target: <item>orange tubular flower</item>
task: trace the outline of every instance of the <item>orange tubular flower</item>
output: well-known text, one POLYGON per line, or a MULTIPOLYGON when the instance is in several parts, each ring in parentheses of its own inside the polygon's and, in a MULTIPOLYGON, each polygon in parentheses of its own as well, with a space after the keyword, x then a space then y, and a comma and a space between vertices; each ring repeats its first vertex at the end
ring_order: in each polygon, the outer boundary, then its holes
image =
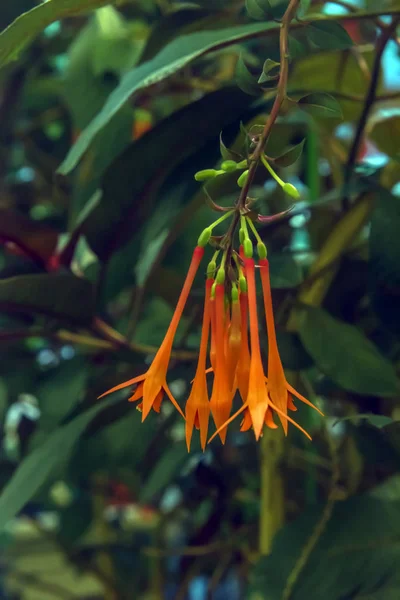
POLYGON ((266 259, 259 259, 260 270, 260 274, 263 292, 266 322, 268 334, 268 382, 269 394, 273 404, 279 409, 279 416, 286 435, 287 433, 287 409, 296 410, 289 392, 290 392, 303 402, 316 410, 322 415, 323 413, 308 400, 300 394, 287 382, 280 357, 277 343, 273 311, 271 289, 269 271, 269 261, 266 259))
MULTIPOLYGON (((224 284, 217 284, 215 290, 215 347, 216 355, 215 360, 216 364, 216 368, 214 372, 214 379, 210 404, 211 411, 217 430, 225 423, 229 416, 231 410, 233 395, 229 385, 227 367, 227 363, 225 355, 225 331, 226 321, 225 317, 224 288, 224 284)), ((219 433, 222 443, 225 443, 227 430, 225 429, 219 433)))
POLYGON ((251 354, 249 380, 247 399, 246 399, 256 439, 258 440, 261 434, 265 420, 266 413, 269 406, 269 400, 267 387, 265 383, 265 377, 260 348, 257 312, 257 305, 255 275, 255 266, 253 258, 244 258, 248 290, 249 313, 250 331, 250 340, 251 354))
POLYGON ((199 357, 195 376, 190 394, 186 404, 186 440, 188 451, 190 451, 190 447, 193 429, 194 425, 200 431, 201 446, 204 451, 207 442, 207 438, 210 409, 206 376, 206 364, 208 341, 211 317, 211 290, 214 280, 209 278, 206 282, 206 291, 204 307, 199 357))
POLYGON ((232 296, 231 317, 228 335, 227 350, 227 365, 229 386, 233 395, 235 390, 233 389, 235 381, 236 372, 240 357, 241 351, 242 334, 241 333, 241 312, 239 300, 239 295, 237 289, 232 291, 232 296))
POLYGON ((163 341, 152 362, 147 372, 114 387, 109 390, 100 396, 100 398, 113 392, 136 384, 140 384, 129 401, 134 401, 142 397, 142 420, 143 422, 153 407, 158 413, 164 391, 172 403, 179 413, 184 417, 183 413, 172 394, 166 382, 166 377, 174 338, 180 320, 196 274, 204 254, 204 247, 197 246, 194 250, 191 262, 179 299, 173 316, 163 341))

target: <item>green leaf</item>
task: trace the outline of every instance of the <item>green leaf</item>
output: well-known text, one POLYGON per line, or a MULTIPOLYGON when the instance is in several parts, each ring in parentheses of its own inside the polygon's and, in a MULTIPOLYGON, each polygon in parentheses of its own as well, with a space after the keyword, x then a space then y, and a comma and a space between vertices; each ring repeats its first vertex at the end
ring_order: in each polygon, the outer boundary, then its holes
POLYGON ((82 133, 59 169, 59 173, 66 174, 73 169, 96 135, 109 121, 112 117, 135 92, 160 82, 175 73, 194 60, 210 52, 258 35, 277 28, 277 24, 252 24, 219 30, 198 32, 179 37, 170 42, 163 50, 152 59, 142 64, 125 74, 117 88, 112 92, 102 109, 82 133))
POLYGON ((298 11, 297 12, 300 19, 304 18, 304 17, 308 11, 311 5, 311 0, 300 0, 299 7, 298 11))
POLYGON ((391 418, 385 415, 382 415, 370 413, 360 414, 362 413, 340 418, 336 420, 333 426, 337 423, 340 423, 348 421, 355 425, 361 425, 366 421, 373 426, 379 429, 386 427, 388 425, 398 422, 391 418))
POLYGON ((62 364, 55 370, 50 372, 38 386, 36 392, 38 398, 41 411, 40 428, 51 432, 56 426, 58 426, 76 404, 83 399, 84 392, 86 387, 88 376, 87 364, 82 356, 62 364))
POLYGON ((334 21, 325 22, 321 21, 315 21, 308 24, 305 31, 308 37, 320 50, 342 50, 347 49, 353 46, 353 43, 348 33, 338 22, 334 21))
POLYGON ((332 317, 323 309, 311 307, 305 307, 300 319, 299 335, 304 346, 319 368, 334 381, 342 387, 347 390, 362 394, 382 396, 392 396, 398 394, 400 390, 400 384, 393 366, 379 351, 375 345, 369 340, 354 326, 347 324, 332 317))
POLYGON ((305 141, 305 138, 301 142, 292 147, 287 150, 282 154, 280 156, 273 159, 275 165, 279 167, 285 167, 289 166, 293 164, 298 160, 302 153, 305 141))
POLYGON ((68 273, 59 274, 45 274, 23 275, 1 280, 0 285, 0 310, 44 314, 50 317, 70 321, 80 325, 89 325, 94 313, 94 291, 92 286, 88 281, 68 273))
POLYGON ((262 91, 259 86, 257 82, 257 78, 250 72, 243 59, 241 54, 236 64, 235 74, 236 78, 236 82, 239 88, 246 93, 250 95, 256 96, 261 95, 262 91))
MULTIPOLYGON (((400 577, 396 566, 400 559, 400 547, 396 533, 400 526, 400 502, 381 500, 364 495, 344 501, 337 502, 332 515, 313 548, 312 552, 300 573, 291 595, 291 600, 307 600, 315 597, 315 590, 318 590, 318 598, 326 598, 330 600, 386 598, 386 590, 399 589, 400 577)), ((246 596, 250 600, 274 600, 281 598, 289 577, 321 517, 322 508, 313 507, 302 516, 283 528, 278 534, 274 542, 271 555, 259 560, 252 575, 250 593, 246 596)))
POLYGON ((42 32, 45 27, 55 21, 68 17, 83 13, 109 3, 109 0, 47 0, 31 10, 21 15, 0 34, 0 67, 17 58, 22 50, 38 35, 42 32))
POLYGON ((267 59, 264 63, 262 73, 258 79, 258 83, 260 84, 268 82, 272 80, 276 80, 279 75, 279 71, 280 63, 275 61, 271 59, 267 59), (271 71, 277 71, 271 76, 271 71))
POLYGON ((99 403, 52 433, 43 444, 33 451, 20 465, 3 491, 0 497, 0 531, 13 518, 34 495, 44 483, 48 481, 60 464, 68 459, 76 443, 94 417, 103 410, 119 401, 113 398, 99 403))
POLYGON ((233 160, 237 162, 240 162, 243 158, 243 156, 238 153, 233 151, 226 147, 223 141, 222 137, 222 133, 220 133, 220 139, 219 137, 220 147, 220 151, 221 157, 225 160, 233 160))
POLYGON ((399 146, 398 141, 400 138, 400 116, 398 114, 379 120, 375 123, 369 136, 369 137, 377 146, 380 150, 395 160, 399 160, 399 146))
POLYGON ((328 94, 315 92, 299 99, 298 104, 299 108, 312 115, 318 117, 327 117, 342 118, 342 113, 340 105, 334 97, 328 94))
POLYGON ((137 141, 132 143, 116 160, 105 173, 102 184, 103 195, 99 203, 87 218, 82 230, 94 252, 101 258, 108 257, 110 253, 125 244, 127 240, 135 234, 150 214, 159 190, 169 174, 184 160, 199 150, 211 139, 217 138, 221 128, 235 121, 248 106, 251 98, 235 87, 230 87, 212 93, 174 113, 137 141))
POLYGON ((400 226, 400 199, 392 195, 385 190, 380 188, 377 192, 377 200, 371 216, 371 227, 369 241, 370 266, 372 289, 372 300, 374 309, 384 324, 393 332, 400 334, 400 325, 398 315, 400 296, 399 288, 400 280, 400 239, 398 234, 400 226))
POLYGON ((149 502, 168 485, 172 483, 174 478, 179 472, 188 456, 186 445, 182 442, 169 447, 151 472, 141 489, 140 499, 144 504, 149 502))
POLYGON ((272 287, 284 289, 296 287, 302 282, 303 278, 302 271, 298 263, 288 254, 281 253, 283 254, 272 254, 269 258, 271 277, 271 285, 272 287))
POLYGON ((245 6, 247 11, 250 17, 256 20, 264 21, 270 19, 272 16, 272 8, 269 0, 245 0, 245 6))

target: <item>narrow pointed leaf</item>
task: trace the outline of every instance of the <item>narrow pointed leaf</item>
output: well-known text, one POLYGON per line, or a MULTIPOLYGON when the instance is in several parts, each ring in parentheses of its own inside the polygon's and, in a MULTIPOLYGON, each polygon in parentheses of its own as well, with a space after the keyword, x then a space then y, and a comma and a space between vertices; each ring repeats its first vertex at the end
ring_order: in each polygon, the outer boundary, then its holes
POLYGON ((329 94, 316 92, 303 97, 297 102, 300 109, 316 117, 326 117, 341 118, 343 117, 340 105, 336 99, 329 94))
POLYGON ((250 72, 243 59, 240 55, 236 65, 235 76, 236 74, 236 82, 239 88, 247 94, 256 96, 261 95, 262 92, 257 82, 257 78, 250 72))
POLYGON ((283 154, 276 158, 274 158, 274 165, 280 167, 285 167, 289 166, 293 164, 298 160, 302 153, 305 141, 304 138, 300 143, 286 150, 283 154))
POLYGON ((342 388, 361 394, 374 395, 385 397, 396 396, 400 391, 400 382, 390 361, 383 356, 375 345, 359 331, 356 327, 334 318, 327 312, 319 308, 309 307, 304 307, 304 312, 301 316, 299 334, 304 346, 322 372, 327 375, 342 388))

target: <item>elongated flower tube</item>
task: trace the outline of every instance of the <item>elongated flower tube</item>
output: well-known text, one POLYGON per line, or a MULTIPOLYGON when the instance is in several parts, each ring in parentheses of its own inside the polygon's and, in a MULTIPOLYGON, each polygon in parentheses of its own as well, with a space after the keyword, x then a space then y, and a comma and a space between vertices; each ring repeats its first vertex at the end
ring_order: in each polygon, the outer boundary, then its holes
MULTIPOLYGON (((210 404, 211 412, 217 429, 228 419, 231 409, 233 396, 229 384, 227 369, 227 363, 225 355, 225 331, 226 321, 225 317, 224 284, 217 284, 215 290, 215 351, 216 349, 214 379, 210 404)), ((225 444, 226 434, 226 429, 220 432, 221 441, 225 444)))
POLYGON ((242 338, 241 327, 241 312, 239 300, 239 294, 236 287, 232 289, 231 317, 229 327, 227 345, 227 368, 229 385, 233 395, 235 390, 233 388, 235 381, 237 367, 240 359, 242 338))
MULTIPOLYGON (((204 247, 200 246, 196 246, 193 252, 192 258, 186 278, 171 321, 163 341, 152 362, 147 372, 131 379, 112 388, 100 396, 100 398, 118 390, 137 384, 143 383, 143 387, 139 385, 139 389, 143 399, 142 404, 142 422, 147 417, 151 409, 159 406, 156 402, 159 398, 160 392, 165 392, 172 403, 179 413, 184 417, 183 413, 177 402, 173 396, 166 382, 166 377, 173 343, 176 332, 195 277, 204 253, 204 247)), ((136 392, 131 399, 136 396, 136 392)))
POLYGON ((307 399, 299 393, 287 382, 280 357, 276 337, 272 300, 269 270, 269 262, 267 258, 259 260, 261 282, 263 291, 266 323, 268 335, 268 382, 269 394, 272 401, 280 410, 279 415, 285 434, 287 433, 287 409, 296 410, 289 392, 295 396, 304 403, 316 410, 322 415, 321 411, 307 399))
POLYGON ((186 413, 186 440, 188 451, 190 451, 191 440, 194 426, 200 430, 200 436, 201 446, 204 451, 207 442, 207 438, 210 410, 206 374, 206 364, 209 333, 211 321, 211 290, 214 280, 212 279, 207 279, 206 284, 206 289, 201 336, 199 355, 195 377, 192 386, 191 391, 186 404, 185 415, 186 413))

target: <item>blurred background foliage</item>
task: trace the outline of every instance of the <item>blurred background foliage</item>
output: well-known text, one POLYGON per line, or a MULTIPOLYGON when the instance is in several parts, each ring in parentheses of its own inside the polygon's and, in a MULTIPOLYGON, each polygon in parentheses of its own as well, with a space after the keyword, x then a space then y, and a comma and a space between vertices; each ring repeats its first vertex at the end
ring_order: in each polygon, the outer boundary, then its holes
MULTIPOLYGON (((100 402, 96 396, 115 384, 142 372, 167 328, 198 233, 213 218, 204 189, 194 181, 194 173, 244 148, 245 131, 264 123, 275 94, 273 62, 279 60, 278 31, 287 0, 195 0, 121 0, 108 5, 102 0, 13 0, 0 6, 0 302, 0 410, 3 426, 0 460, 1 497, 2 598, 192 599, 305 600, 399 599, 400 595, 400 445, 399 412, 400 320, 400 71, 398 27, 399 0, 302 1, 290 35, 289 96, 299 107, 277 121, 268 144, 268 155, 276 157, 303 140, 279 172, 302 192, 292 212, 279 222, 259 228, 269 250, 282 361, 292 382, 326 412, 324 421, 303 409, 299 420, 314 436, 311 444, 292 429, 287 439, 273 430, 263 439, 263 459, 251 433, 238 436, 234 426, 224 447, 215 441, 201 454, 197 440, 190 455, 186 451, 183 421, 167 407, 144 423, 122 393, 100 402), (272 548, 268 556, 258 555, 259 514, 268 525, 272 548)), ((171 387, 183 399, 193 376, 202 310, 202 282, 199 276, 187 307, 171 367, 171 387)), ((260 175, 254 192, 265 215, 282 211, 290 205, 278 185, 260 175)), ((208 195, 225 206, 237 198, 236 180, 229 173, 205 185, 208 195)))

